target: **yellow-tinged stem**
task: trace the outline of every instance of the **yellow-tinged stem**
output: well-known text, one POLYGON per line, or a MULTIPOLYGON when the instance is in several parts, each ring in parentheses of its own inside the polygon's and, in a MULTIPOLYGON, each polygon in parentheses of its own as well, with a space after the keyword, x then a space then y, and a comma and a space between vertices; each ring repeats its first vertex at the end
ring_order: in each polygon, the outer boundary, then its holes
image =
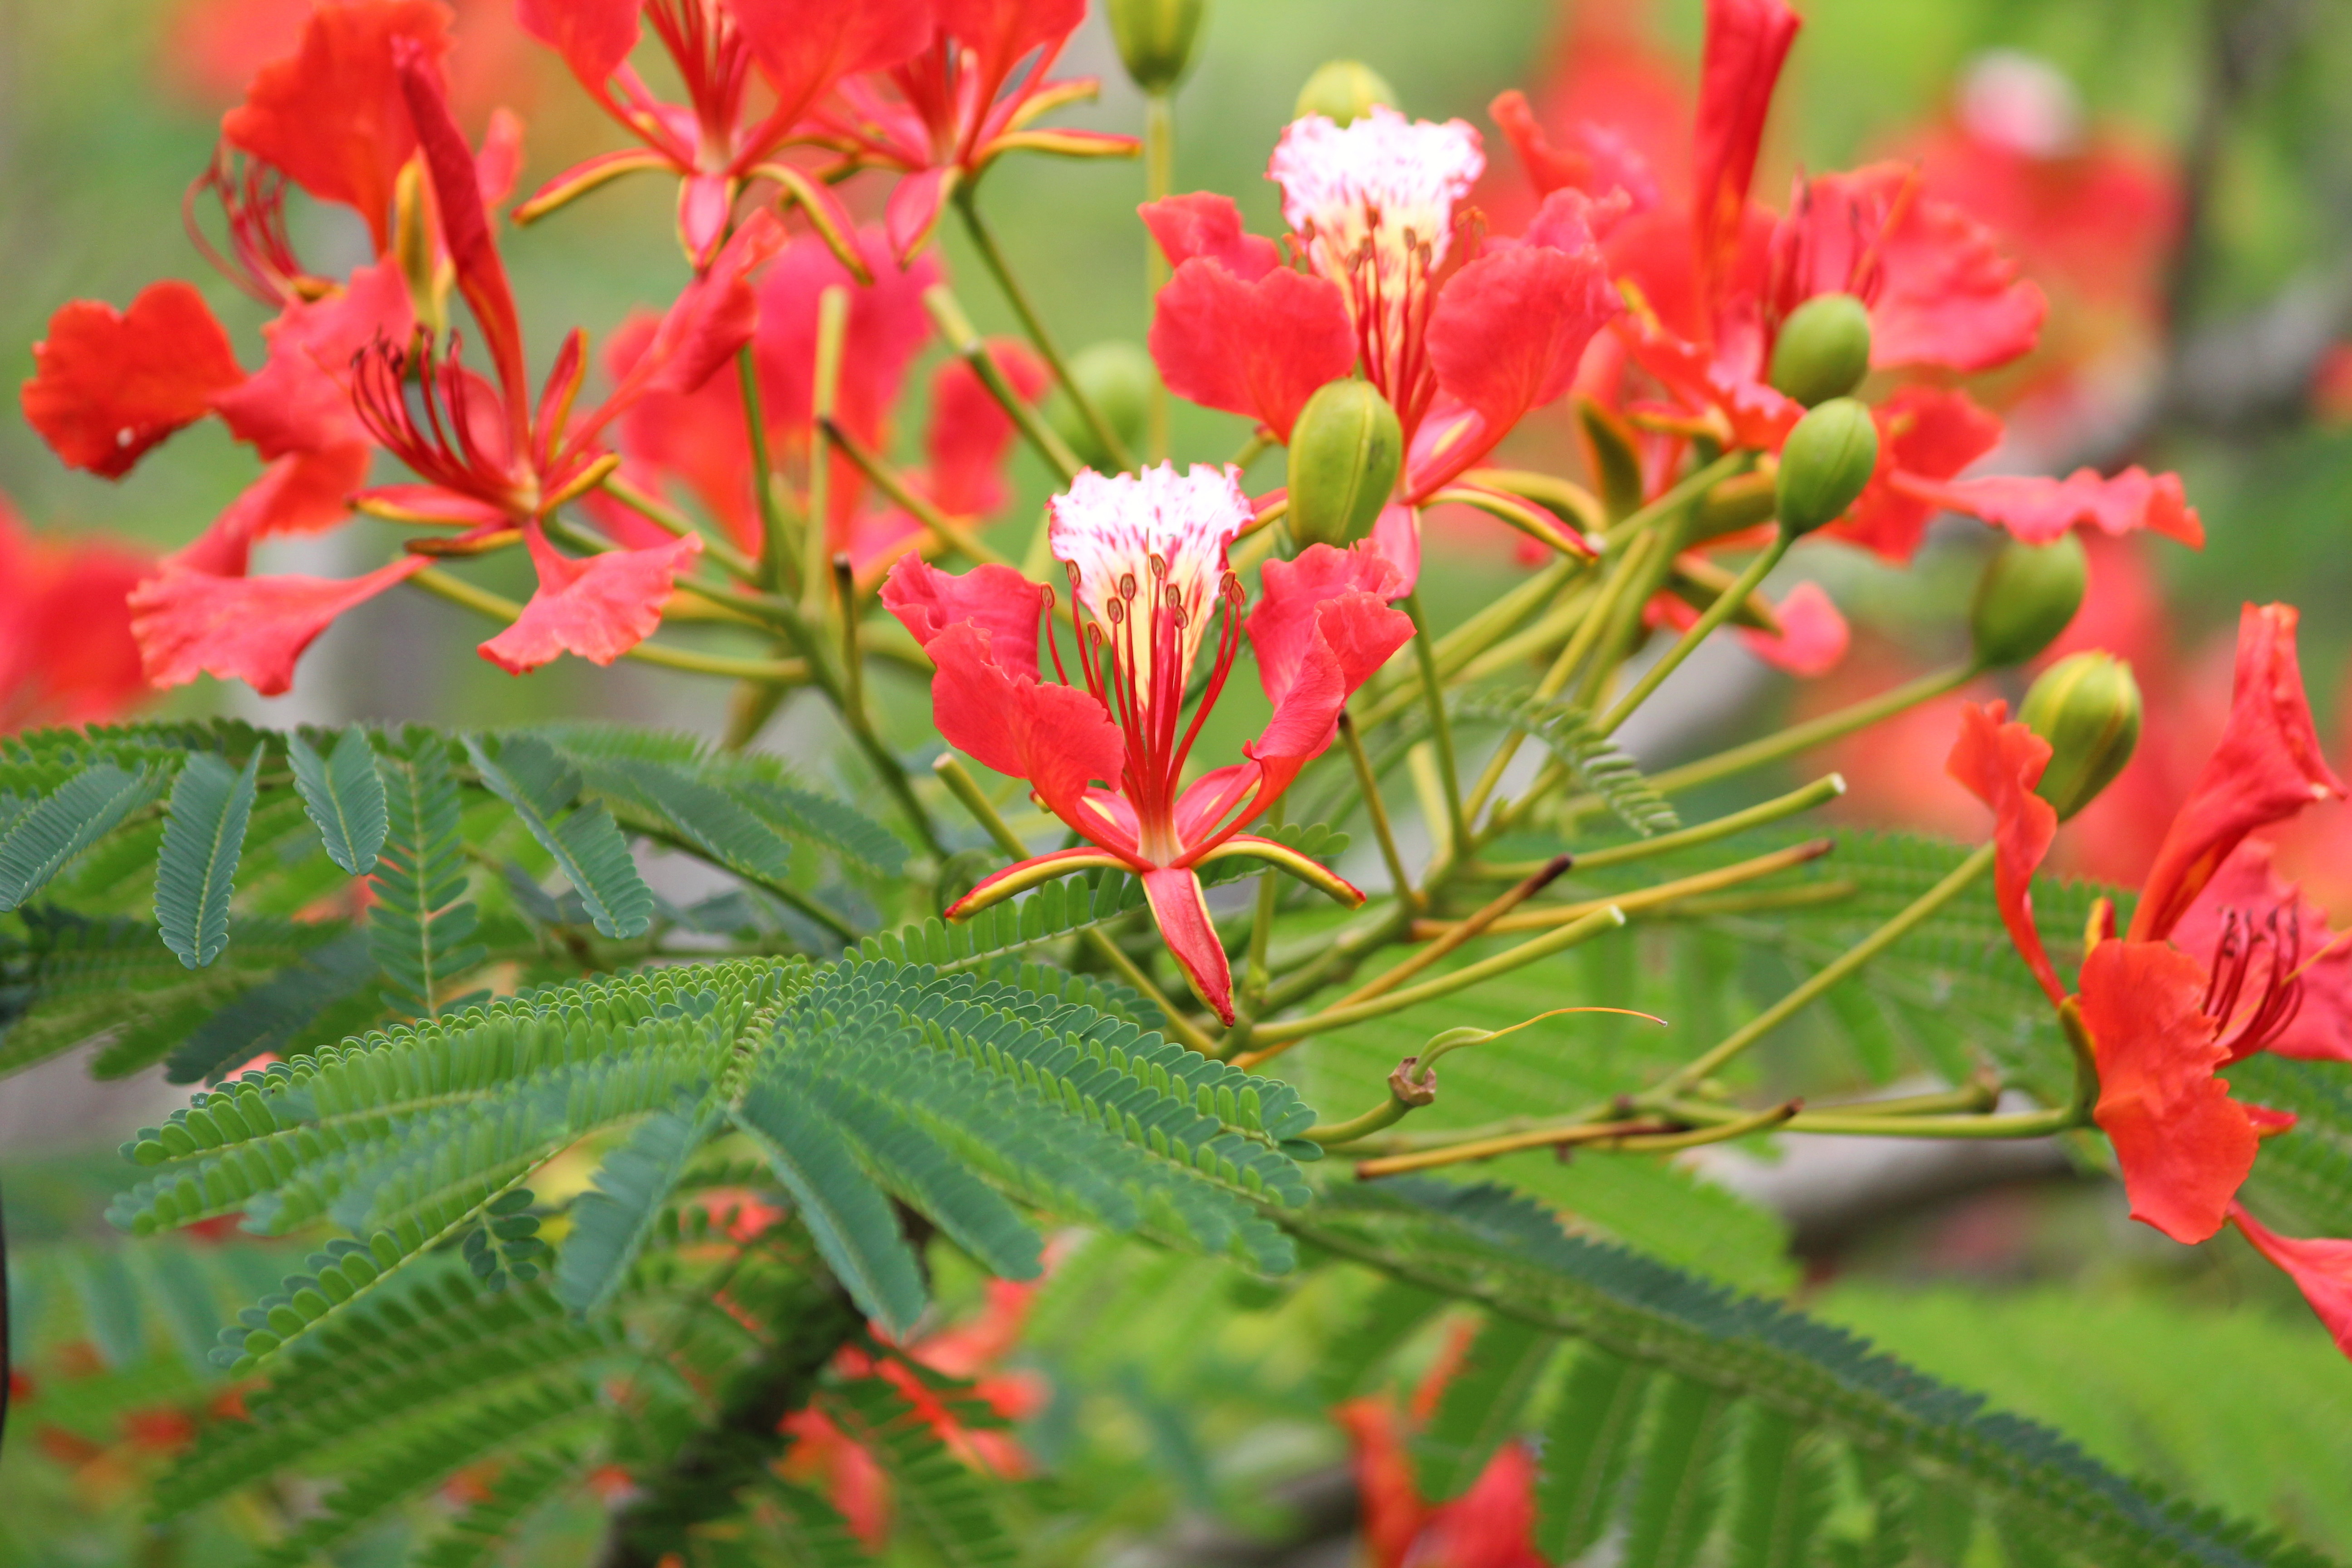
POLYGON ((1351 715, 1344 708, 1339 721, 1339 731, 1356 774, 1365 807, 1391 878, 1393 896, 1421 907, 1421 896, 1413 889, 1395 842, 1380 787, 1351 715))
POLYGON ((1011 565, 1011 560, 989 545, 907 484, 904 479, 845 429, 830 415, 818 421, 824 437, 894 503, 912 516, 943 545, 977 563, 1011 565))
POLYGON ((1569 868, 1573 858, 1562 853, 1465 919, 1454 923, 1421 951, 1339 999, 1333 1008, 1344 1008, 1394 990, 1402 984, 1493 926, 1495 922, 1541 890, 1569 868))
MULTIPOLYGON (((1546 930, 1585 919, 1599 910, 1613 907, 1630 914, 1644 912, 1728 887, 1737 886, 1805 864, 1831 852, 1834 840, 1820 838, 1780 849, 1735 864, 1606 898, 1560 904, 1499 916, 1486 927, 1491 935, 1546 930)), ((1415 921, 1408 933, 1412 940, 1444 940, 1462 922, 1415 921)))

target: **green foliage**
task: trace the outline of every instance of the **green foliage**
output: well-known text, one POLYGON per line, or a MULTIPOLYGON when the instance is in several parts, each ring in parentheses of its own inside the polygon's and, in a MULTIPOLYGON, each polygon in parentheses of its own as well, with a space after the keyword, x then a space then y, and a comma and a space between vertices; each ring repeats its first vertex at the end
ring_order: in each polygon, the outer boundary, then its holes
POLYGON ((354 725, 342 732, 323 759, 305 737, 298 733, 287 737, 290 765, 304 808, 319 831, 326 852, 334 864, 353 876, 369 874, 376 865, 389 828, 385 791, 365 730, 354 725))
POLYGON ((485 784, 514 809, 533 837, 547 850, 583 900, 598 931, 610 938, 641 935, 650 922, 654 902, 611 816, 600 802, 576 805, 583 787, 582 776, 544 741, 523 734, 500 738, 468 736, 465 740, 466 751, 485 784))
POLYGON ((166 1078, 175 1083, 212 1081, 262 1053, 289 1054, 324 1011, 360 994, 378 973, 365 932, 346 931, 287 964, 194 1026, 166 1057, 166 1078))
POLYGON ((1510 1436, 1559 1345, 1557 1337, 1523 1321, 1496 1317, 1488 1319, 1468 1347, 1464 1362, 1445 1388, 1429 1422, 1415 1436, 1412 1444, 1420 1489, 1431 1500, 1450 1500, 1468 1489, 1503 1442, 1510 1436))
POLYGON ((593 1178, 593 1188, 572 1203, 572 1222, 554 1279, 556 1296, 576 1313, 585 1316, 604 1306, 620 1288, 696 1152, 710 1133, 710 1118, 698 1110, 704 1093, 689 1089, 675 1103, 644 1119, 626 1142, 605 1155, 593 1178))
POLYGON ((368 925, 372 951, 383 975, 388 1001, 413 1017, 432 1018, 454 999, 456 984, 482 961, 485 950, 474 940, 478 925, 478 907, 467 898, 458 795, 444 741, 414 732, 378 759, 387 795, 388 831, 372 885, 376 898, 368 925))
POLYGON ((241 773, 215 756, 200 752, 187 759, 173 789, 157 873, 155 913, 164 943, 191 969, 210 965, 228 942, 228 914, 234 878, 243 849, 266 746, 258 746, 241 773))
MULTIPOLYGON (((1553 1332, 1579 1337, 1599 1351, 1666 1375, 1662 1392, 1652 1392, 1627 1516, 1629 1561, 1689 1562, 1720 1506, 1720 1460, 1740 1405, 1770 1410, 1845 1444, 1860 1462, 1895 1466, 1904 1484, 1870 1494, 1915 1498, 1923 1487, 1958 1487, 1979 1510, 2021 1523, 2058 1558, 2120 1568, 2137 1563, 2316 1564, 2311 1554, 2121 1479, 2049 1430, 2011 1415, 1983 1414, 1980 1398, 1935 1382, 1836 1330, 1755 1298, 1740 1297, 1637 1255, 1566 1235, 1544 1210, 1507 1190, 1407 1180, 1334 1191, 1293 1226, 1317 1245, 1553 1332)), ((1591 1434, 1624 1431, 1622 1403, 1610 1396, 1591 1417, 1558 1416, 1560 1447, 1544 1491, 1547 1505, 1570 1510, 1543 1524, 1548 1546, 1594 1535, 1593 1504, 1617 1489, 1591 1456, 1604 1447, 1591 1434)), ((1585 1394, 1608 1394, 1588 1374, 1585 1394)))
POLYGON ((893 1502, 905 1524, 949 1568, 1007 1568, 1022 1556, 998 1516, 982 1484, 950 1452, 896 1386, 881 1379, 860 1379, 839 1384, 827 1397, 826 1405, 875 1457, 892 1483, 893 1502))
POLYGON ((1624 825, 1643 837, 1677 829, 1683 825, 1674 806, 1643 775, 1636 761, 1607 736, 1594 732, 1592 714, 1571 699, 1541 700, 1472 691, 1460 698, 1457 710, 1466 718, 1501 721, 1543 742, 1553 757, 1567 768, 1580 788, 1598 796, 1624 825))
POLYGON ((47 884, 64 865, 158 796, 168 774, 160 769, 126 771, 110 763, 100 763, 65 780, 39 802, 24 806, 15 795, 0 794, 0 911, 14 910, 47 884))
POLYGON ((1594 1346, 1579 1351, 1546 1431, 1538 1500, 1537 1544, 1553 1560, 1576 1560, 1599 1540, 1615 1513, 1633 1459, 1650 1381, 1647 1370, 1594 1346))

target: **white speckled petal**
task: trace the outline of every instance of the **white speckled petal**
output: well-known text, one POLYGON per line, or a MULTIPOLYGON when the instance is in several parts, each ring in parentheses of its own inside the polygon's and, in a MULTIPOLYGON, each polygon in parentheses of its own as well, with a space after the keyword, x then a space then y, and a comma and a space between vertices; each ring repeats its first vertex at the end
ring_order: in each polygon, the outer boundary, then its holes
POLYGON ((1340 278, 1368 233, 1382 250, 1403 247, 1405 232, 1432 247, 1433 260, 1442 260, 1450 236, 1454 207, 1470 191, 1486 166, 1476 129, 1458 119, 1441 123, 1409 120, 1386 106, 1374 106, 1368 114, 1343 127, 1320 115, 1302 118, 1286 126, 1270 159, 1268 175, 1284 188, 1284 216, 1295 231, 1309 237, 1315 266, 1328 276, 1340 278))
MULTIPOLYGON (((1122 579, 1131 579, 1135 595, 1147 596, 1154 580, 1150 563, 1155 555, 1166 564, 1165 584, 1176 590, 1188 615, 1181 640, 1181 658, 1187 670, 1213 616, 1212 612, 1227 568, 1227 548, 1255 512, 1239 483, 1239 468, 1195 465, 1184 475, 1165 462, 1134 476, 1081 472, 1066 491, 1049 501, 1051 547, 1055 556, 1077 571, 1077 597, 1097 622, 1108 626, 1114 618, 1109 605, 1121 596, 1122 579)), ((1150 638, 1136 638, 1136 683, 1144 693, 1151 690, 1150 638)), ((1149 599, 1137 597, 1139 615, 1149 599)))

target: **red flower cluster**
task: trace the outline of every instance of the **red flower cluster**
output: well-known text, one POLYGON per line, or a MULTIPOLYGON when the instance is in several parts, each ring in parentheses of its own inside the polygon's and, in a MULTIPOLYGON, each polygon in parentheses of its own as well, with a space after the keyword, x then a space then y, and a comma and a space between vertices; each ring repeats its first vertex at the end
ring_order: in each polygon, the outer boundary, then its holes
POLYGON ((2275 1237, 2247 1218, 2234 1197, 2255 1161, 2260 1139, 2292 1128, 2294 1117, 2233 1100, 2219 1071, 2257 1051, 2352 1062, 2352 952, 2339 947, 2325 916, 2273 871, 2268 847, 2247 837, 2346 790, 2321 756, 2295 658, 2293 608, 2247 605, 2241 622, 2231 710, 2221 739, 2147 868, 2128 927, 2118 935, 2112 909, 2095 915, 2075 993, 2068 995, 2042 943, 2032 912, 2029 885, 2057 829, 2055 810, 2033 793, 2052 750, 1998 703, 1968 706, 1948 771, 1996 814, 1996 900, 2018 949, 2049 996, 2087 1036, 2100 1085, 2094 1117, 2113 1143, 2135 1217, 2185 1243, 2204 1241, 2231 1219, 2295 1278, 2336 1337, 2352 1352, 2352 1242, 2297 1242, 2275 1237))
POLYGON ((1051 546, 1070 577, 1067 661, 1054 627, 1055 593, 1003 566, 985 565, 957 577, 910 557, 893 569, 881 597, 934 661, 934 716, 942 738, 994 770, 1030 781, 1033 796, 1089 847, 1050 851, 991 875, 947 912, 952 920, 1072 871, 1109 867, 1139 875, 1161 934, 1198 994, 1227 1024, 1234 1018, 1228 959, 1207 911, 1198 868, 1237 855, 1276 864, 1350 904, 1363 896, 1336 875, 1276 841, 1244 832, 1336 738, 1339 715, 1351 693, 1412 635, 1411 619, 1386 605, 1397 591, 1395 568, 1370 548, 1311 547, 1293 562, 1268 561, 1259 604, 1244 616, 1246 592, 1227 563, 1227 548, 1254 515, 1234 470, 1161 466, 1135 477, 1084 473, 1051 504, 1051 546), (1181 783, 1192 746, 1223 689, 1245 634, 1275 714, 1241 761, 1181 783), (1192 668, 1213 629, 1213 664, 1188 723, 1183 713, 1192 668), (1057 683, 1042 679, 1037 637, 1042 616, 1057 683))
POLYGON ((113 721, 137 706, 146 694, 137 647, 131 637, 125 595, 151 565, 146 555, 103 539, 68 541, 34 534, 0 497, 0 734, 37 725, 79 725, 113 721))

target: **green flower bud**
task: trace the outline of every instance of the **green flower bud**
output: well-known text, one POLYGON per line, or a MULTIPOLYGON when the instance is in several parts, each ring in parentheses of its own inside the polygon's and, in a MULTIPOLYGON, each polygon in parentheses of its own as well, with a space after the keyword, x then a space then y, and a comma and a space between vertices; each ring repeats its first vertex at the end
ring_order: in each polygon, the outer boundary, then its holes
MULTIPOLYGON (((1141 435, 1157 370, 1146 351, 1135 343, 1114 340, 1094 343, 1074 354, 1068 363, 1073 382, 1124 444, 1132 449, 1141 435)), ((1087 467, 1108 473, 1120 467, 1097 438, 1092 428, 1066 391, 1056 385, 1043 406, 1046 421, 1087 467)))
POLYGON ((1206 0, 1108 0, 1108 14, 1117 49, 1131 79, 1148 93, 1160 93, 1174 86, 1191 65, 1206 8, 1206 0))
POLYGON ((1368 534, 1391 494, 1402 467, 1403 444, 1400 423, 1392 409, 1367 381, 1346 378, 1325 384, 1307 403, 1294 426, 1288 451, 1288 529, 1301 548, 1318 542, 1343 548, 1368 534))
POLYGON ((1808 407, 1853 393, 1869 370, 1872 336, 1866 307, 1852 294, 1835 293, 1818 296, 1805 301, 1783 321, 1770 359, 1769 381, 1775 389, 1808 407))
POLYGON ((1776 489, 1779 520, 1790 535, 1805 534, 1837 519, 1863 491, 1875 468, 1879 439, 1868 407, 1850 398, 1837 397, 1819 405, 1800 420, 1788 437, 1780 454, 1776 489))
POLYGON ((2102 650, 2071 656, 2048 669, 2031 689, 2018 716, 2032 731, 2050 743, 2053 752, 2036 791, 2055 808, 2061 819, 2070 818, 2098 795, 2130 760, 2141 727, 2142 699, 2128 665, 2102 650))
POLYGON ((1395 107, 1398 96, 1388 82, 1368 66, 1358 60, 1341 59, 1328 62, 1318 68, 1302 87, 1294 108, 1293 119, 1319 114, 1342 126, 1366 115, 1375 104, 1395 107))
POLYGON ((1970 626, 1976 659, 1985 668, 2020 665, 2045 649, 2071 623, 2084 599, 2087 584, 2087 559, 2080 539, 2071 531, 2046 547, 2010 541, 1997 552, 1980 577, 1971 607, 1970 626))

